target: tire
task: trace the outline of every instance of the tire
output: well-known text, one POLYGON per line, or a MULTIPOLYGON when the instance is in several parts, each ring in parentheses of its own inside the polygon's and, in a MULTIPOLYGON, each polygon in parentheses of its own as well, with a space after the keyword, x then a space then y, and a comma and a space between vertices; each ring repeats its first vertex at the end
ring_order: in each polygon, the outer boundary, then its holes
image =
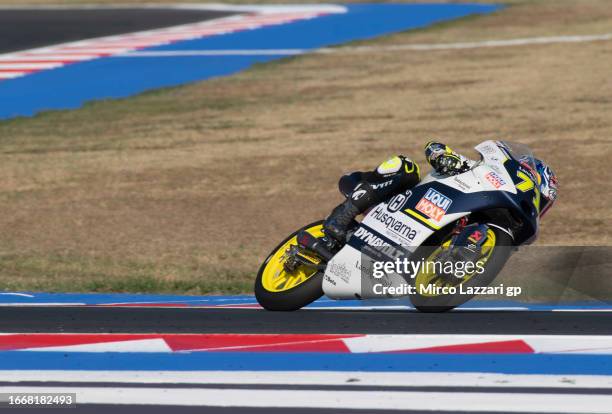
MULTIPOLYGON (((466 281, 461 283, 464 287, 485 286, 489 286, 494 280, 503 268, 510 256, 512 251, 512 239, 507 233, 497 228, 491 226, 488 231, 492 231, 495 236, 493 251, 484 264, 484 272, 476 277, 471 278, 466 281)), ((448 311, 472 299, 476 295, 458 294, 443 294, 435 296, 425 296, 420 293, 417 283, 417 277, 410 280, 411 285, 415 287, 415 293, 410 295, 410 300, 417 310, 424 312, 443 312, 448 311)), ((424 248, 416 257, 424 260, 430 257, 440 246, 429 246, 424 248)))
POLYGON ((263 308, 273 311, 292 311, 297 310, 309 304, 323 296, 322 284, 323 280, 323 273, 315 270, 302 281, 289 288, 278 290, 273 289, 270 282, 282 279, 279 277, 273 278, 277 272, 285 272, 284 275, 291 278, 294 273, 303 273, 302 278, 309 272, 305 267, 298 267, 299 272, 288 273, 280 268, 283 262, 279 260, 279 256, 290 244, 296 244, 295 238, 297 233, 302 230, 306 230, 310 233, 318 237, 322 235, 321 230, 323 222, 322 220, 307 225, 293 233, 276 246, 266 259, 259 269, 255 282, 254 290, 255 296, 258 302, 263 308))

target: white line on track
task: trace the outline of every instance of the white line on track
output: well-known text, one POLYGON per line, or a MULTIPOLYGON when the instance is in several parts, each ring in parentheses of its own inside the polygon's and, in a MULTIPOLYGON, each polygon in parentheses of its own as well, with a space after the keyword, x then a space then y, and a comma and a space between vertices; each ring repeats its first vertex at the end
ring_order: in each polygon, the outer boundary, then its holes
POLYGON ((34 295, 20 292, 2 292, 1 294, 0 292, 0 296, 17 296, 24 297, 32 298, 36 297, 34 295))
POLYGON ((10 79, 19 77, 25 75, 22 73, 18 72, 14 73, 10 72, 0 72, 0 79, 10 79))
POLYGON ((247 56, 260 55, 264 56, 271 55, 299 55, 308 53, 325 54, 350 54, 380 52, 417 51, 455 50, 515 46, 567 43, 577 43, 612 40, 612 33, 607 34, 580 36, 559 36, 524 38, 501 40, 489 40, 477 42, 467 42, 432 44, 414 44, 392 45, 345 47, 313 49, 300 49, 296 48, 284 49, 247 49, 225 50, 196 50, 141 52, 135 52, 123 55, 133 57, 170 57, 193 56, 247 56))
POLYGON ((63 65, 60 63, 47 63, 41 62, 35 63, 37 62, 27 63, 4 63, 0 60, 0 70, 7 70, 9 69, 14 70, 18 70, 39 69, 37 70, 46 69, 50 69, 58 67, 63 65))
POLYGON ((75 61, 91 59, 98 56, 92 55, 89 56, 85 55, 81 55, 77 56, 73 55, 64 55, 57 53, 53 54, 45 55, 30 54, 18 55, 0 55, 0 63, 7 62, 33 62, 31 63, 40 62, 56 61, 60 62, 75 61))
POLYGON ((493 47, 502 47, 545 44, 568 43, 577 43, 612 40, 612 32, 607 34, 595 35, 554 36, 544 37, 520 38, 501 40, 490 40, 474 42, 445 43, 439 44, 413 44, 378 46, 365 46, 341 48, 332 48, 324 49, 324 53, 332 53, 336 50, 342 50, 346 52, 397 51, 407 50, 420 51, 460 49, 467 49, 493 47))
MULTIPOLYGON (((194 50, 172 51, 135 52, 118 55, 115 57, 171 57, 194 56, 233 56, 272 55, 298 55, 308 53, 309 51, 305 49, 247 49, 243 50, 194 50)), ((313 50, 312 52, 317 52, 313 50)))
MULTIPOLYGON (((306 7, 295 6, 291 7, 262 6, 248 9, 249 13, 163 28, 103 37, 92 39, 87 39, 34 49, 8 53, 0 56, 0 63, 11 64, 33 63, 38 62, 41 66, 20 68, 10 67, 0 68, 0 80, 23 76, 43 70, 56 68, 51 61, 56 61, 62 58, 62 64, 69 64, 133 51, 143 48, 162 45, 174 42, 259 28, 264 26, 285 24, 300 20, 306 20, 330 13, 342 13, 347 11, 344 7, 324 5, 318 6, 314 5, 306 7), (42 66, 43 62, 52 66, 42 66)), ((199 7, 191 7, 197 9, 212 9, 209 7, 199 7)), ((233 6, 224 9, 234 10, 233 6)), ((225 7, 221 5, 214 5, 213 7, 225 7)))
MULTIPOLYGON (((45 393, 77 393, 77 399, 79 404, 131 404, 234 407, 335 408, 371 410, 377 409, 406 410, 445 410, 477 412, 488 411, 520 412, 557 413, 607 413, 612 405, 612 395, 535 393, 484 393, 369 391, 320 391, 316 390, 206 389, 121 388, 109 387, 44 387, 45 393)), ((2 387, 3 393, 33 393, 41 390, 36 387, 2 387)))
MULTIPOLYGON (((34 306, 39 307, 56 306, 60 307, 71 306, 86 306, 86 303, 76 302, 47 302, 33 303, 18 302, 14 303, 0 303, 0 307, 29 307, 34 306)), ((17 73, 14 77, 22 76, 22 74, 17 73)), ((4 75, 0 72, 0 78, 4 75)))
POLYGON ((235 384, 322 385, 345 385, 357 387, 364 386, 384 386, 411 385, 429 387, 497 387, 501 388, 535 387, 612 389, 612 377, 595 375, 561 375, 474 373, 436 372, 358 372, 302 371, 133 371, 43 370, 12 370, 0 372, 0 376, 4 381, 17 383, 21 382, 40 381, 77 383, 90 382, 153 384, 235 384))
POLYGON ((167 4, 161 3, 152 4, 132 3, 128 2, 121 4, 94 4, 82 5, 78 4, 50 5, 0 5, 0 10, 26 9, 39 10, 50 10, 79 9, 83 10, 98 9, 117 10, 138 8, 143 9, 170 9, 193 10, 232 11, 240 13, 245 13, 252 12, 265 14, 284 13, 316 12, 333 13, 342 13, 346 12, 346 7, 340 5, 330 4, 307 4, 285 5, 281 4, 277 5, 237 5, 218 3, 199 4, 189 3, 171 3, 167 4))

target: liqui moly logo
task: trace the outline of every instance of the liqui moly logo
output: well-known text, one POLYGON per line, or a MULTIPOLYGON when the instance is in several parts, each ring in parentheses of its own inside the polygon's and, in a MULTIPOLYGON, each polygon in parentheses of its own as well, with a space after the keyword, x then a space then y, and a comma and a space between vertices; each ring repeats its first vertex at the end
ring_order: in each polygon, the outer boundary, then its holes
POLYGON ((497 189, 498 189, 506 184, 505 180, 497 174, 495 172, 491 171, 485 175, 485 178, 497 189))
POLYGON ((435 221, 440 222, 443 217, 448 210, 452 202, 451 199, 431 188, 430 188, 417 204, 415 208, 419 211, 435 221))

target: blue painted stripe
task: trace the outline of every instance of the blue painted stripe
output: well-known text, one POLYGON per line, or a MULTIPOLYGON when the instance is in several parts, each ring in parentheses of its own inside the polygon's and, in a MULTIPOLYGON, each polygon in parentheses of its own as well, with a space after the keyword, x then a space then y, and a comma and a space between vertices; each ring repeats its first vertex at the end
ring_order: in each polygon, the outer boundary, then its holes
POLYGON ((0 353, 0 370, 144 370, 167 370, 188 371, 199 370, 208 371, 213 370, 236 371, 248 370, 263 371, 357 371, 384 372, 473 372, 519 374, 557 374, 612 375, 612 357, 600 355, 473 355, 401 354, 267 353, 186 353, 173 354, 143 353, 71 353, 49 352, 23 352, 9 351, 0 353))
POLYGON ((272 26, 253 31, 245 31, 223 36, 204 38, 151 48, 146 50, 214 50, 237 49, 309 49, 342 44, 350 41, 370 39, 392 33, 426 27, 436 23, 455 19, 475 14, 488 14, 504 7, 492 4, 344 4, 347 13, 331 14, 309 20, 298 21, 288 25, 272 26))
MULTIPOLYGON (((105 58, 70 65, 60 68, 36 73, 23 77, 0 82, 0 119, 31 115, 48 109, 68 109, 80 107, 84 102, 96 99, 127 97, 154 88, 175 86, 199 80, 229 75, 248 68, 257 63, 264 63, 284 56, 237 56, 207 57, 184 56, 147 58, 139 57, 105 58)), ((317 48, 355 40, 362 40, 400 31, 424 27, 439 22, 479 13, 490 13, 502 7, 495 5, 436 4, 426 5, 363 4, 347 6, 348 12, 343 14, 333 14, 309 20, 189 41, 143 50, 191 50, 273 48, 317 48)))
MULTIPOLYGON (((23 304, 62 303, 82 303, 88 305, 102 305, 116 303, 168 303, 183 304, 189 306, 206 306, 252 304, 257 303, 253 295, 201 296, 150 294, 131 294, 113 293, 107 294, 89 293, 50 293, 28 292, 1 292, 0 297, 0 304, 14 303, 23 304)), ((525 308, 536 311, 567 310, 599 310, 612 309, 612 303, 593 301, 568 302, 559 304, 543 303, 529 303, 507 300, 474 300, 460 307, 464 309, 509 308, 525 308)), ((334 300, 323 297, 309 306, 311 308, 342 307, 411 306, 408 298, 391 299, 355 300, 334 300)))

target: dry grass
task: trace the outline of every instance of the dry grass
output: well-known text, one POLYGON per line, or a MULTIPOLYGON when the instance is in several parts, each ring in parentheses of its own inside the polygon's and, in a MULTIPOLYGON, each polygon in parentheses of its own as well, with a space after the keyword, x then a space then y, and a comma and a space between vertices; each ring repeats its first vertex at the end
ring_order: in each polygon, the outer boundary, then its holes
MULTIPOLYGON (((404 153, 423 163, 422 144, 434 137, 466 152, 478 142, 492 137, 527 142, 557 170, 562 185, 559 203, 545 219, 541 235, 541 244, 611 244, 612 215, 609 176, 612 124, 612 42, 454 51, 305 56, 259 66, 235 76, 146 94, 126 100, 93 103, 77 111, 51 112, 32 118, 0 123, 0 234, 0 284, 11 289, 74 291, 88 290, 175 291, 194 293, 248 290, 260 262, 279 239, 302 224, 324 217, 339 200, 335 181, 344 171, 373 167, 392 153, 404 153)), ((612 10, 606 0, 522 3, 501 13, 426 30, 396 35, 367 44, 438 42, 575 33, 599 33, 612 24, 612 10)))

